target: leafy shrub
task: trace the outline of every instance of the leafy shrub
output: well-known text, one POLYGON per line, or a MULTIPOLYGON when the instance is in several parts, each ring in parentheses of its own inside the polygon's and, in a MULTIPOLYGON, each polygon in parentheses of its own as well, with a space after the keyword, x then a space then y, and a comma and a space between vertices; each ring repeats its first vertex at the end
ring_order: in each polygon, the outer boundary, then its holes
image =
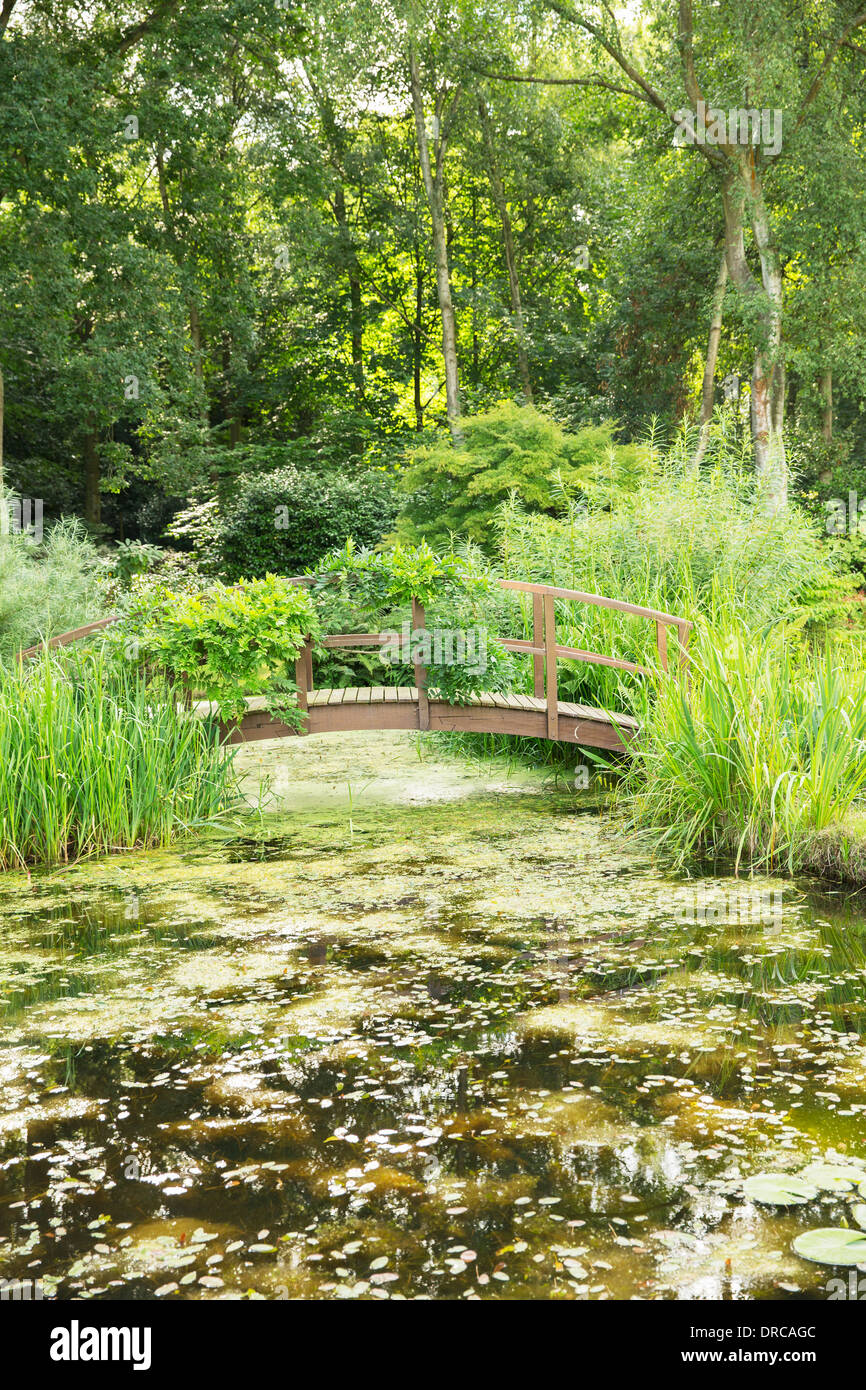
POLYGON ((223 576, 229 580, 260 577, 266 574, 298 575, 316 563, 323 554, 352 537, 361 546, 375 545, 392 528, 398 510, 394 486, 383 472, 369 472, 355 476, 325 476, 292 468, 287 468, 241 480, 238 496, 220 522, 216 548, 223 576))
POLYGON ((244 695, 265 694, 270 711, 289 722, 297 719, 293 665, 307 637, 318 633, 318 620, 307 589, 270 574, 262 579, 229 587, 218 583, 198 593, 176 593, 160 587, 138 593, 127 617, 112 637, 131 658, 166 674, 216 704, 223 719, 238 718, 245 710, 244 695))
POLYGON ((183 830, 210 823, 236 800, 232 753, 222 747, 214 722, 182 717, 172 692, 126 663, 113 661, 107 648, 96 651, 47 653, 30 662, 0 668, 0 868, 13 868, 136 847, 162 845, 183 830))
POLYGON ((84 624, 99 617, 104 610, 97 580, 99 561, 97 551, 80 525, 73 520, 64 520, 47 529, 42 543, 25 532, 0 534, 0 660, 8 659, 18 651, 46 638, 84 624))
POLYGON ((510 494, 527 510, 551 514, 561 510, 572 495, 611 494, 637 484, 649 464, 646 451, 635 445, 614 445, 612 424, 589 426, 569 435, 557 423, 533 407, 504 402, 463 422, 464 443, 458 449, 445 440, 416 450, 401 482, 408 497, 399 532, 410 540, 425 536, 432 544, 447 544, 454 533, 490 548, 496 543, 493 522, 496 509, 510 494))
MULTIPOLYGON (((495 582, 476 554, 438 556, 423 540, 418 547, 399 543, 385 551, 360 550, 349 541, 343 549, 324 556, 315 570, 314 595, 327 630, 357 630, 357 623, 375 623, 376 630, 401 631, 405 611, 413 596, 425 607, 425 632, 412 631, 411 642, 418 649, 414 657, 428 668, 428 687, 432 696, 463 704, 479 692, 509 690, 515 673, 511 657, 481 621, 481 603, 486 600, 485 611, 491 610, 495 582), (424 635, 437 632, 453 634, 450 642, 431 643, 424 635), (472 649, 468 650, 465 639, 471 628, 472 649), (483 648, 484 669, 477 669, 483 648), (458 633, 464 635, 461 654, 458 633)), ((375 682, 411 686, 415 679, 413 664, 394 662, 375 675, 375 682)), ((344 674, 345 683, 357 683, 353 668, 360 665, 372 682, 374 662, 382 663, 378 655, 372 660, 368 654, 350 664, 334 662, 344 674)))

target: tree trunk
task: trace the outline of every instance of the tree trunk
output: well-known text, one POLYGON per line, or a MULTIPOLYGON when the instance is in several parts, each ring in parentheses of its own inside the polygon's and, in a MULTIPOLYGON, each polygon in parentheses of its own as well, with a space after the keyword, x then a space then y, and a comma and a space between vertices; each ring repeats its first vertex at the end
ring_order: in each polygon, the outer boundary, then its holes
POLYGON ((445 140, 441 134, 434 138, 433 164, 427 136, 420 76, 414 47, 410 45, 409 58, 412 99, 422 175, 431 217, 438 297, 442 322, 443 349, 446 395, 446 411, 453 442, 462 443, 456 321, 452 298, 444 200, 444 166, 445 140))
POLYGON ((518 269, 514 245, 512 225, 499 169, 492 123, 485 100, 479 96, 479 112, 488 162, 488 173, 492 196, 501 222, 504 256, 508 275, 511 307, 515 334, 518 368, 525 398, 530 405, 534 401, 526 345, 526 336, 518 269))
POLYGON ((85 478, 85 519, 88 524, 98 526, 101 522, 100 462, 98 452, 98 441, 97 434, 92 422, 88 422, 88 427, 84 436, 83 447, 85 478))
POLYGON ((422 382, 423 307, 424 279, 422 270, 419 265, 416 269, 415 319, 412 335, 413 357, 413 385, 415 420, 416 432, 423 432, 424 420, 421 388, 422 382))
MULTIPOLYGON (((828 367, 823 372, 821 378, 822 413, 822 436, 825 443, 830 444, 833 438, 834 408, 833 403, 833 382, 832 369, 828 367)), ((2 486, 2 469, 0 469, 0 486, 2 486)), ((0 391, 2 391, 2 383, 0 383, 0 391)))
POLYGON ((334 211, 339 230, 342 258, 344 260, 350 296, 350 325, 352 372, 358 408, 363 407, 365 390, 363 355, 363 305, 359 269, 347 213, 345 195, 342 185, 338 185, 334 197, 334 211))
POLYGON ((194 373, 198 382, 202 384, 204 377, 203 370, 201 330, 199 313, 197 305, 193 300, 189 302, 189 322, 190 334, 193 350, 193 359, 194 373))
POLYGON ((710 426, 714 405, 714 382, 722 325, 724 301, 728 278, 727 249, 723 249, 720 265, 713 293, 711 319, 703 378, 700 417, 699 416, 700 432, 697 447, 690 464, 691 469, 697 472, 705 454, 709 438, 710 426))
POLYGON ((726 171, 722 186, 727 264, 731 279, 739 291, 756 301, 756 321, 761 333, 761 341, 754 351, 751 387, 751 427, 757 482, 766 509, 771 512, 782 510, 787 504, 787 470, 783 431, 785 375, 781 344, 782 300, 782 279, 763 201, 763 192, 752 151, 743 151, 735 167, 726 171), (746 258, 744 242, 744 224, 747 202, 751 225, 761 262, 761 284, 752 275, 746 258))

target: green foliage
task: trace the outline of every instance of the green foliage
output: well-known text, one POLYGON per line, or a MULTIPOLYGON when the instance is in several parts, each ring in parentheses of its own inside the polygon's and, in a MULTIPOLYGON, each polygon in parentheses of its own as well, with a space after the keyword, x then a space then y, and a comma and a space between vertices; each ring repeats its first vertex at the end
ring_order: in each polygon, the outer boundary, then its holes
POLYGON ((104 610, 97 580, 99 564, 97 551, 80 525, 71 518, 50 527, 41 543, 25 532, 0 534, 0 662, 42 638, 47 638, 98 618, 104 610))
POLYGON ((111 575, 115 577, 121 589, 129 589, 135 576, 149 573, 158 565, 163 555, 162 548, 153 544, 143 543, 137 540, 127 540, 116 543, 110 554, 108 564, 111 575))
POLYGON ((793 646, 788 636, 775 631, 760 639, 754 630, 730 625, 724 628, 709 627, 698 636, 690 682, 661 681, 640 712, 642 731, 626 784, 633 821, 683 863, 697 853, 729 856, 764 870, 778 865, 793 873, 804 866, 816 835, 843 818, 863 793, 866 777, 866 669, 862 654, 841 653, 829 647, 815 654, 793 646))
POLYGON ((215 704, 224 719, 238 718, 245 711, 244 695, 265 694, 270 711, 289 722, 299 719, 294 694, 293 665, 307 637, 318 634, 318 620, 307 590, 270 574, 266 578, 228 587, 218 583, 199 593, 177 593, 160 587, 139 592, 126 619, 111 638, 132 658, 163 673, 215 704))
POLYGON ((234 803, 236 796, 231 754, 221 746, 214 722, 182 716, 170 688, 148 679, 128 663, 114 661, 105 647, 95 651, 44 655, 31 662, 0 669, 0 869, 57 863, 76 857, 165 844, 179 832, 211 822, 234 803))
POLYGON ((386 550, 378 551, 358 547, 350 539, 342 549, 329 552, 320 559, 315 569, 315 590, 338 585, 351 593, 362 606, 374 612, 408 603, 413 597, 426 606, 447 589, 454 588, 477 594, 489 592, 491 577, 469 557, 454 554, 438 555, 424 539, 418 546, 398 542, 386 550))
POLYGON ((268 573, 299 574, 315 564, 324 553, 352 538, 361 546, 376 544, 393 525, 397 509, 393 485, 383 472, 325 478, 322 474, 286 468, 241 480, 238 495, 220 523, 216 546, 222 571, 226 579, 255 578, 268 573))
POLYGON ((456 533, 490 548, 494 540, 492 524, 496 509, 509 495, 529 511, 555 514, 575 495, 608 499, 635 485, 646 474, 647 452, 634 445, 614 445, 612 424, 588 426, 571 434, 533 407, 504 402, 463 421, 463 442, 458 448, 443 440, 416 450, 402 480, 408 499, 400 530, 413 540, 422 535, 439 545, 456 533))
MULTIPOLYGON (((564 519, 533 515, 508 501, 497 513, 499 564, 504 575, 612 597, 700 622, 738 621, 757 633, 781 622, 804 628, 834 619, 848 584, 822 543, 816 525, 794 504, 783 514, 769 515, 755 503, 753 486, 727 465, 693 475, 675 458, 658 458, 654 480, 621 497, 614 509, 571 508, 564 519)), ((651 622, 604 609, 557 601, 559 642, 651 666, 657 661, 655 628, 651 622)), ((561 661, 560 696, 604 708, 630 711, 638 698, 640 678, 627 677, 606 668, 561 661)), ((523 601, 507 636, 531 636, 530 609, 523 601)))
MULTIPOLYGON (((412 629, 412 644, 417 646, 416 658, 430 670, 428 685, 431 695, 461 704, 482 691, 506 691, 515 679, 512 659, 480 619, 481 612, 489 613, 496 585, 476 553, 437 555, 424 540, 417 546, 400 543, 385 551, 358 550, 352 542, 322 558, 317 567, 314 588, 317 605, 328 629, 355 630, 356 621, 375 622, 378 630, 402 631, 402 617, 413 596, 425 607, 425 629, 419 634, 412 629), (439 643, 425 635, 439 635, 439 643)), ((389 658, 385 676, 377 675, 376 680, 397 685, 415 684, 413 665, 389 658)), ((363 663, 369 675, 373 669, 369 656, 363 663)))

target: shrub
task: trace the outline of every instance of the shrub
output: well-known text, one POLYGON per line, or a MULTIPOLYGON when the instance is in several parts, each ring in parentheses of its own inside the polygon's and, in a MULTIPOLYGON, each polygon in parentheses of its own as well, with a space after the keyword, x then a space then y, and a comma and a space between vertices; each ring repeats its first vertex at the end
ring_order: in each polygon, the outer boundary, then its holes
POLYGON ((216 546, 222 573, 226 579, 254 578, 269 574, 297 575, 307 570, 327 551, 343 544, 350 536, 361 546, 375 545, 392 528, 398 511, 394 486, 384 472, 373 471, 353 476, 324 476, 290 467, 241 480, 238 496, 221 520, 216 546))
POLYGON ((0 534, 0 660, 11 658, 18 650, 34 644, 39 640, 84 624, 100 616, 103 609, 97 579, 99 564, 97 552, 81 526, 73 520, 62 520, 48 529, 41 543, 25 532, 0 534))
POLYGON ((230 587, 218 583, 200 592, 173 592, 162 587, 138 591, 123 623, 114 630, 110 640, 121 645, 125 653, 150 668, 163 673, 216 704, 223 719, 238 718, 245 710, 244 695, 265 694, 270 710, 288 722, 296 718, 294 664, 306 637, 318 633, 318 620, 308 591, 272 575, 230 587))
POLYGON ((408 497, 399 531, 413 541, 424 535, 433 545, 447 544, 454 533, 490 548, 495 544, 494 518, 496 509, 510 494, 528 511, 552 514, 563 509, 570 496, 603 493, 606 497, 638 483, 649 463, 649 452, 636 445, 614 445, 612 424, 589 426, 571 434, 533 407, 505 402, 463 421, 463 445, 457 448, 444 440, 416 450, 401 483, 408 497))
MULTIPOLYGON (((328 629, 356 630, 359 621, 378 630, 401 631, 399 656, 403 658, 402 623, 413 596, 425 607, 425 632, 412 631, 413 658, 428 668, 428 687, 432 696, 463 704, 482 691, 510 690, 514 675, 514 662, 481 619, 482 604, 486 613, 494 609, 494 583, 488 570, 474 553, 437 555, 425 542, 415 546, 398 543, 386 551, 358 550, 351 542, 322 558, 316 570, 314 592, 319 610, 328 629), (429 634, 440 633, 439 644, 429 634)), ((356 684, 355 668, 361 668, 368 682, 411 686, 415 679, 413 664, 390 660, 381 673, 382 659, 378 654, 354 658, 350 664, 330 656, 328 680, 356 684)))
POLYGON ((22 867, 32 863, 50 864, 90 854, 164 844, 183 830, 209 823, 235 801, 233 754, 222 748, 214 722, 181 717, 171 692, 129 666, 114 661, 104 647, 100 651, 48 653, 33 661, 0 669, 0 868, 22 867))

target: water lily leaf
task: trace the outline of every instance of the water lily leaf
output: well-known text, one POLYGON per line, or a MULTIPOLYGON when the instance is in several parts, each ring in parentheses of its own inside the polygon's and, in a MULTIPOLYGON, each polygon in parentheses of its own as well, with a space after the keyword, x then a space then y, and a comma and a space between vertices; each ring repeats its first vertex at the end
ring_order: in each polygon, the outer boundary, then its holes
POLYGON ((854 1266, 866 1259, 866 1233, 846 1228, 819 1228, 803 1233, 793 1240, 793 1250, 803 1258, 814 1263, 838 1266, 854 1266))
POLYGON ((850 1191, 862 1178, 862 1170, 849 1165, 815 1163, 803 1170, 802 1176, 805 1181, 811 1183, 822 1190, 839 1193, 850 1191))
POLYGON ((854 1205, 850 1211, 854 1220, 862 1229, 866 1230, 866 1204, 860 1203, 854 1205))
POLYGON ((816 1187, 799 1176, 783 1173, 763 1172, 752 1176, 745 1180, 743 1187, 746 1196, 751 1200, 765 1204, 785 1206, 803 1204, 815 1198, 819 1194, 816 1187))

